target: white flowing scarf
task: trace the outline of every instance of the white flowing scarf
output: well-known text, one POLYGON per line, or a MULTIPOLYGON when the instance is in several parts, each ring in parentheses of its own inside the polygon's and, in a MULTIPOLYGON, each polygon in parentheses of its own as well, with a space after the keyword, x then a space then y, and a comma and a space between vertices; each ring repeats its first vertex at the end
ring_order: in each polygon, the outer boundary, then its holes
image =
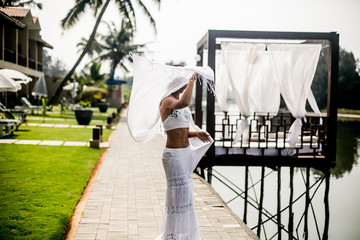
MULTIPOLYGON (((138 142, 146 142, 152 139, 157 134, 162 132, 162 124, 160 116, 160 104, 163 99, 181 88, 187 84, 190 78, 196 71, 200 76, 200 80, 202 83, 207 85, 209 91, 214 92, 214 71, 209 67, 199 67, 191 66, 179 67, 171 66, 151 61, 144 57, 136 54, 129 54, 133 60, 134 68, 134 72, 133 83, 130 98, 128 112, 128 128, 133 139, 138 142)), ((190 131, 194 130, 199 131, 202 130, 197 127, 191 118, 190 125, 190 131)))

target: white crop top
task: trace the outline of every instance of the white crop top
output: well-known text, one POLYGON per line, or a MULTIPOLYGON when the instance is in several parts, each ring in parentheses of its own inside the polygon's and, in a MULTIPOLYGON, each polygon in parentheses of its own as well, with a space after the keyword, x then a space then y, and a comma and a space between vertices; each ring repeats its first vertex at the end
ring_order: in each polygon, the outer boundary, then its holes
POLYGON ((180 109, 176 109, 172 111, 163 123, 164 129, 166 131, 179 128, 189 128, 189 123, 190 115, 191 113, 189 108, 187 107, 180 109))

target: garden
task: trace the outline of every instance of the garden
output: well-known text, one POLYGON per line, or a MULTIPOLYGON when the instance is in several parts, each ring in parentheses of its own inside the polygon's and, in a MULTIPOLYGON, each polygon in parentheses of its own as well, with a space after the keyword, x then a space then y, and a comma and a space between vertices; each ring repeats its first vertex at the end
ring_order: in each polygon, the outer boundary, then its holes
POLYGON ((117 108, 109 108, 106 113, 102 113, 96 108, 89 107, 94 112, 90 124, 86 126, 78 125, 72 110, 61 111, 60 107, 54 107, 51 112, 47 112, 45 117, 40 113, 36 112, 27 116, 27 121, 20 125, 17 131, 5 139, 10 142, 15 141, 14 143, 0 144, 0 203, 0 239, 61 239, 66 232, 68 224, 79 201, 96 164, 106 148, 90 148, 87 144, 80 146, 66 146, 66 142, 87 143, 92 136, 92 130, 97 125, 103 125, 103 142, 107 142, 114 128, 106 129, 109 113, 117 112, 117 108), (22 140, 61 141, 65 142, 59 146, 44 145, 15 144, 22 140))

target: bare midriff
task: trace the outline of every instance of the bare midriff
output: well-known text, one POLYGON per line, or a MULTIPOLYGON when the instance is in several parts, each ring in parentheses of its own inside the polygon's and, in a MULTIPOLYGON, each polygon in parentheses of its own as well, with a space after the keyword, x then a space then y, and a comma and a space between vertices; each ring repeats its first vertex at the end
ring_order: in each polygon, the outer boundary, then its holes
POLYGON ((189 128, 178 128, 176 129, 170 130, 166 132, 167 136, 167 140, 166 145, 167 148, 185 148, 189 146, 189 141, 188 136, 189 132, 189 128))

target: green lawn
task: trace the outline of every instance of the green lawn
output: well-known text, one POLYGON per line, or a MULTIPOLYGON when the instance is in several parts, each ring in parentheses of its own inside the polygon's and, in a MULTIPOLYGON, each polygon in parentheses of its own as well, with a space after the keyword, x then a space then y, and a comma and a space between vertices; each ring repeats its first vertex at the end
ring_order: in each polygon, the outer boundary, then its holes
MULTIPOLYGON (((33 140, 53 140, 74 141, 78 141, 87 142, 92 136, 92 128, 71 128, 69 127, 65 128, 49 127, 45 127, 31 126, 21 125, 17 131, 15 131, 13 136, 9 136, 6 138, 10 139, 33 140)), ((103 141, 107 141, 107 140, 113 130, 103 128, 103 141)))
MULTIPOLYGON (((74 119, 68 118, 70 119, 57 120, 54 118, 56 120, 54 120, 50 118, 46 119, 45 121, 41 120, 28 118, 28 122, 34 123, 38 123, 43 124, 43 123, 48 124, 65 124, 74 125, 78 125, 77 121, 74 119)), ((101 125, 106 126, 107 122, 105 120, 101 121, 97 120, 93 120, 88 124, 93 126, 97 125, 101 125)))
POLYGON ((48 146, 16 145, 12 144, 0 144, 0 203, 0 239, 61 239, 71 218, 72 214, 93 169, 101 154, 102 149, 94 149, 86 147, 68 147, 62 146, 58 147, 48 146))
POLYGON ((338 109, 338 113, 349 114, 355 114, 360 115, 360 110, 345 109, 338 109))
MULTIPOLYGON (((53 110, 54 111, 47 111, 46 116, 45 122, 47 122, 47 120, 51 120, 53 118, 74 119, 76 119, 75 117, 75 113, 67 109, 61 115, 60 110, 58 107, 54 107, 53 110)), ((88 108, 93 110, 93 115, 92 120, 101 120, 105 122, 106 123, 107 116, 110 116, 113 112, 117 113, 117 109, 115 108, 109 108, 106 113, 101 113, 97 107, 90 107, 92 108, 88 108)), ((38 117, 36 118, 42 117, 42 116, 41 112, 37 113, 36 111, 34 114, 30 114, 27 116, 31 119, 33 117, 38 117)))
MULTIPOLYGON (((0 144, 0 239, 62 239, 69 223, 71 217, 94 168, 103 150, 86 147, 52 146, 5 144, 0 144)), ((87 142, 92 136, 92 128, 66 128, 31 126, 24 124, 11 136, 7 136, 8 139, 33 140, 54 140, 87 142)), ((48 112, 44 123, 77 125, 76 121, 68 121, 75 118, 74 113, 68 112, 61 114, 54 112, 48 112), (58 120, 54 118, 63 118, 58 120)), ((107 117, 115 110, 111 109, 104 114, 95 109, 93 118, 103 122, 92 121, 91 125, 100 124, 105 125, 107 117)), ((41 117, 41 115, 29 115, 28 123, 41 123, 44 121, 30 118, 41 117)), ((113 130, 103 128, 104 142, 108 139, 113 130)))

